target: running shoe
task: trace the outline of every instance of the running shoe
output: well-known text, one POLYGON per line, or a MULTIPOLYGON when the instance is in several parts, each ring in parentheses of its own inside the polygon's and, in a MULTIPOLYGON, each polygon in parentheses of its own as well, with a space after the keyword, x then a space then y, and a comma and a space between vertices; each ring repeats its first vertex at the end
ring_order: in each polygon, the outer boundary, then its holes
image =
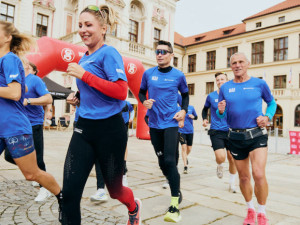
POLYGON ((167 180, 166 181, 162 186, 163 189, 167 189, 169 186, 169 184, 167 180))
POLYGON ((141 217, 140 212, 141 212, 142 204, 140 199, 136 198, 135 200, 137 208, 135 213, 131 214, 132 213, 128 212, 129 218, 127 224, 128 225, 142 225, 141 221, 141 217))
POLYGON ((186 174, 188 174, 188 167, 186 166, 185 165, 183 173, 186 174))
POLYGON ((217 176, 220 180, 223 176, 223 166, 222 165, 218 165, 217 168, 217 176))
POLYGON ((106 202, 108 199, 107 195, 106 194, 105 189, 99 188, 96 192, 95 194, 90 197, 90 201, 98 203, 106 202))
POLYGON ((256 217, 256 213, 254 209, 249 208, 247 214, 246 218, 244 220, 243 225, 255 225, 256 217))
POLYGON ((168 210, 165 216, 164 217, 164 221, 169 222, 178 222, 180 221, 182 217, 181 216, 178 208, 172 205, 171 205, 168 210))
POLYGON ((128 182, 127 175, 123 175, 122 182, 123 186, 129 187, 128 186, 128 182))
POLYGON ((42 202, 48 199, 51 195, 51 193, 46 189, 47 188, 41 187, 37 196, 34 200, 34 201, 38 202, 42 202))
POLYGON ((32 181, 32 186, 35 187, 39 187, 41 185, 37 182, 35 181, 32 181))
POLYGON ((267 216, 263 213, 258 213, 257 218, 257 224, 260 225, 269 225, 268 220, 266 217, 267 216))
POLYGON ((236 193, 236 186, 234 184, 230 184, 229 187, 229 192, 234 193, 236 193))

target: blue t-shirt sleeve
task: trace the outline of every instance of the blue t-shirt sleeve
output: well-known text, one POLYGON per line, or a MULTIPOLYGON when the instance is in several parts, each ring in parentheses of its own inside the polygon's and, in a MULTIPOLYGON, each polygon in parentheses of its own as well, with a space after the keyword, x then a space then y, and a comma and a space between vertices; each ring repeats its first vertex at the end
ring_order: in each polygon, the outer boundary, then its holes
POLYGON ((209 94, 206 99, 205 105, 203 106, 210 108, 211 106, 211 104, 209 94))
POLYGON ((37 79, 36 80, 35 89, 37 93, 39 96, 43 96, 50 93, 47 88, 44 82, 39 78, 37 79))
POLYGON ((267 103, 269 103, 273 100, 273 96, 272 95, 269 87, 265 81, 264 80, 260 80, 262 81, 262 96, 263 100, 267 103))
POLYGON ((185 76, 184 75, 183 73, 181 77, 180 75, 180 79, 179 83, 178 88, 181 93, 185 93, 188 92, 188 88, 185 76))
POLYGON ((147 86, 147 74, 148 73, 144 72, 141 83, 140 88, 140 89, 147 90, 148 89, 147 86))
POLYGON ((16 81, 19 83, 23 82, 22 81, 21 71, 19 70, 20 60, 17 58, 13 56, 9 55, 3 59, 2 65, 3 73, 5 74, 6 84, 13 83, 11 82, 16 81))
POLYGON ((114 48, 113 47, 109 47, 105 52, 105 54, 103 60, 103 67, 107 77, 109 81, 115 82, 116 81, 120 79, 126 81, 127 81, 126 75, 125 73, 124 64, 121 56, 118 51, 114 48))

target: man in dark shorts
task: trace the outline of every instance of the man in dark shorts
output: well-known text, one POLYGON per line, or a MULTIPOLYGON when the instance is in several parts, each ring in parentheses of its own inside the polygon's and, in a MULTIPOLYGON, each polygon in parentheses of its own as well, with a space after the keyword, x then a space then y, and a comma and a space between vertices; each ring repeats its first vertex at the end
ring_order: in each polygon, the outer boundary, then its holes
POLYGON ((228 81, 227 74, 225 73, 219 72, 215 74, 216 83, 219 90, 213 92, 208 95, 202 112, 203 126, 206 127, 208 126, 208 122, 207 117, 209 107, 211 110, 211 124, 210 128, 209 133, 217 164, 217 177, 221 179, 223 176, 223 164, 226 159, 226 153, 229 164, 229 173, 230 171, 229 180, 229 191, 235 194, 236 190, 235 184, 236 172, 236 168, 232 157, 229 150, 228 143, 228 129, 229 129, 226 118, 222 119, 217 117, 216 112, 218 105, 219 91, 222 85, 228 81))
POLYGON ((267 146, 268 136, 265 128, 274 115, 276 110, 276 103, 266 82, 261 79, 249 76, 247 72, 250 63, 244 53, 236 53, 231 56, 230 60, 231 68, 234 74, 234 79, 224 84, 220 89, 217 115, 221 118, 227 115, 227 120, 229 127, 229 148, 234 159, 239 174, 240 184, 240 188, 248 207, 248 212, 243 224, 246 225, 255 225, 256 219, 256 213, 252 199, 253 189, 251 183, 250 162, 252 169, 252 174, 254 179, 255 193, 258 203, 257 221, 259 225, 269 225, 265 209, 268 193, 268 185, 265 173, 265 169, 267 160, 267 146), (262 99, 268 104, 265 115, 262 111, 262 99))

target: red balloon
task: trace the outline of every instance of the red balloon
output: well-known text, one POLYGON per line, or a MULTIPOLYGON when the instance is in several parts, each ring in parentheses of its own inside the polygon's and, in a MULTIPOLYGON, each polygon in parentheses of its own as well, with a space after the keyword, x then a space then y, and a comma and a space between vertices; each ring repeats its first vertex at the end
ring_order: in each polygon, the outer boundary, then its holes
MULTIPOLYGON (((42 37, 37 41, 38 45, 38 51, 30 53, 27 57, 29 61, 34 63, 37 67, 39 71, 38 76, 42 78, 48 74, 53 71, 57 71, 66 72, 69 63, 74 62, 78 63, 80 59, 85 53, 88 50, 85 47, 72 44, 66 42, 51 38, 47 37, 42 37)), ((132 58, 126 57, 122 57, 124 62, 125 72, 128 80, 128 84, 129 88, 137 100, 138 98, 139 100, 138 95, 143 74, 145 70, 142 64, 139 60, 132 58)), ((136 137, 142 139, 150 139, 149 128, 145 122, 144 119, 147 110, 146 109, 138 99, 137 126, 136 131, 136 137)))

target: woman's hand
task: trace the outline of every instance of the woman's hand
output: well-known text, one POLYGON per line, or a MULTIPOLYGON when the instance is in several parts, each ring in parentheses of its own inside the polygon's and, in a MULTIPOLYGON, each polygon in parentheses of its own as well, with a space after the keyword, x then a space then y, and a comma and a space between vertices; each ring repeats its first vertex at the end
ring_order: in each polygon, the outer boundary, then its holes
POLYGON ((68 75, 75 77, 75 78, 82 79, 82 77, 86 71, 79 65, 76 63, 69 63, 68 66, 67 71, 68 75))

